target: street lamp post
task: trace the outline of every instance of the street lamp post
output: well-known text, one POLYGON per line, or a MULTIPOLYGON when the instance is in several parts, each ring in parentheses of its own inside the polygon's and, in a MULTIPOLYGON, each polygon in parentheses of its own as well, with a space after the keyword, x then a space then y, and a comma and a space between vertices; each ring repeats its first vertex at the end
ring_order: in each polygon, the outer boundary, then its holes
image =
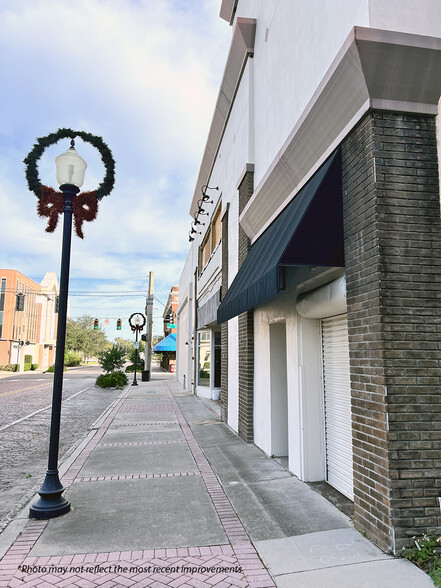
POLYGON ((135 313, 130 316, 129 321, 130 326, 135 333, 135 361, 133 386, 137 386, 138 385, 136 377, 137 370, 138 354, 138 345, 139 347, 138 338, 138 333, 143 330, 146 320, 144 315, 140 313, 135 313))
POLYGON ((17 345, 18 350, 17 353, 17 370, 20 371, 20 351, 22 346, 28 345, 31 343, 28 341, 24 341, 20 339, 19 338, 17 345))
POLYGON ((61 411, 67 314, 72 228, 73 200, 78 193, 84 181, 84 174, 88 164, 76 153, 73 139, 67 152, 56 158, 57 178, 64 200, 64 214, 60 278, 59 306, 56 354, 53 387, 51 423, 50 433, 48 467, 45 479, 42 486, 38 492, 40 497, 30 508, 30 517, 38 519, 50 519, 66 513, 70 510, 70 502, 62 495, 64 488, 59 480, 58 463, 61 411))

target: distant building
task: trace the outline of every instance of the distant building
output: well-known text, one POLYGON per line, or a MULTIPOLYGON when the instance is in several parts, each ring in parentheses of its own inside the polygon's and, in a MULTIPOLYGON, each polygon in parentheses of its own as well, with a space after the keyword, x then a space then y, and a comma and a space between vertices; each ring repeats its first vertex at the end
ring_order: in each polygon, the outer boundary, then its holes
POLYGON ((40 368, 45 369, 54 363, 55 355, 57 317, 55 305, 59 290, 56 274, 51 272, 46 273, 40 285, 17 270, 7 269, 0 269, 0 365, 19 364, 23 371, 25 355, 32 356, 32 364, 38 364, 40 368))
POLYGON ((161 367, 167 371, 174 373, 176 364, 176 314, 179 302, 179 288, 176 286, 172 286, 165 306, 163 315, 164 323, 164 338, 154 346, 153 351, 156 352, 162 353, 161 367))
POLYGON ((163 315, 164 323, 164 337, 172 333, 176 333, 176 326, 170 327, 167 325, 176 325, 176 314, 179 302, 179 286, 172 286, 165 306, 163 315))

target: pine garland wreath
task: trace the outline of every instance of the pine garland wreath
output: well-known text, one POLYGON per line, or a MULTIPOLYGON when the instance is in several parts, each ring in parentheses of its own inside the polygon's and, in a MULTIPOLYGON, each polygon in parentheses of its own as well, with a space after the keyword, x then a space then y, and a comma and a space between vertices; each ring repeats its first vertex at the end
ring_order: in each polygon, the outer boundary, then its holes
POLYGON ((91 222, 96 218, 98 209, 98 201, 109 194, 113 189, 115 181, 115 163, 111 151, 101 138, 86 132, 63 128, 44 137, 38 138, 36 143, 24 160, 26 167, 25 173, 29 188, 39 199, 37 209, 39 216, 49 218, 46 232, 53 232, 57 225, 59 215, 63 212, 64 200, 62 193, 42 184, 38 172, 38 163, 46 148, 65 138, 74 139, 78 137, 94 146, 99 151, 106 171, 104 179, 95 191, 77 194, 73 200, 73 209, 75 228, 77 234, 80 238, 84 237, 81 224, 85 221, 91 222))
POLYGON ((90 134, 86 132, 63 128, 44 137, 38 138, 36 143, 33 148, 24 160, 26 167, 26 177, 28 184, 30 190, 39 198, 41 197, 41 183, 38 172, 38 162, 46 148, 56 143, 63 138, 67 138, 74 139, 78 137, 94 146, 100 153, 106 172, 103 182, 99 186, 96 191, 96 197, 99 201, 105 196, 109 195, 113 189, 115 181, 115 162, 110 149, 104 142, 101 137, 90 134))

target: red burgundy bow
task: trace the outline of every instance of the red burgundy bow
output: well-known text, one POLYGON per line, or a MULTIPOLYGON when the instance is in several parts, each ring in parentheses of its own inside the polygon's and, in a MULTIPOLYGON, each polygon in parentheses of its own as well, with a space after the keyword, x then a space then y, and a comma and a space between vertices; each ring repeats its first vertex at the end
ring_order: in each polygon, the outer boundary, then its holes
MULTIPOLYGON (((64 198, 61 192, 57 192, 53 188, 41 185, 41 196, 38 201, 37 210, 39 216, 50 218, 45 232, 53 232, 58 224, 59 215, 63 212, 64 206, 64 198)), ((73 199, 73 210, 75 231, 78 236, 83 239, 82 224, 85 221, 90 222, 96 219, 98 209, 98 202, 94 192, 86 192, 76 195, 73 199)))

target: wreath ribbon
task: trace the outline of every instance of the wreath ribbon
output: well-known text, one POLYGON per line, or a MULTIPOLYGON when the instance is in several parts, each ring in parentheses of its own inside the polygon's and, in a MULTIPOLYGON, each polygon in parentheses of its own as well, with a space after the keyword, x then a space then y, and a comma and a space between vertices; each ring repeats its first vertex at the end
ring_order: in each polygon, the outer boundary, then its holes
MULTIPOLYGON (((45 230, 50 233, 54 231, 57 226, 60 214, 63 212, 65 202, 63 194, 54 190, 53 188, 47 186, 41 185, 41 196, 38 201, 37 209, 39 217, 45 217, 49 218, 48 224, 45 230)), ((98 210, 98 201, 96 197, 96 192, 86 192, 78 194, 74 197, 72 203, 75 229, 77 236, 83 239, 82 224, 84 221, 89 222, 95 220, 98 210)))

